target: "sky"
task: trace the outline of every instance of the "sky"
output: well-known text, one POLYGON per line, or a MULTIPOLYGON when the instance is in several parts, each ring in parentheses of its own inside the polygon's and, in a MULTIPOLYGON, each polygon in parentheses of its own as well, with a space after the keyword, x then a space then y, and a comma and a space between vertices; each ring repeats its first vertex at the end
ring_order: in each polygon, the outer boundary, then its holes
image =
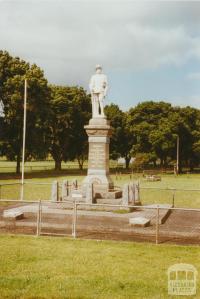
POLYGON ((50 83, 64 85, 80 85, 88 90, 88 83, 96 64, 102 64, 104 73, 108 76, 109 88, 106 104, 115 103, 119 105, 121 109, 126 110, 142 101, 151 100, 157 101, 162 100, 167 101, 175 105, 185 106, 189 105, 200 108, 200 2, 184 1, 129 1, 123 0, 119 1, 71 0, 0 0, 0 49, 7 50, 12 56, 17 56, 30 62, 35 63, 43 69, 46 77, 50 83))

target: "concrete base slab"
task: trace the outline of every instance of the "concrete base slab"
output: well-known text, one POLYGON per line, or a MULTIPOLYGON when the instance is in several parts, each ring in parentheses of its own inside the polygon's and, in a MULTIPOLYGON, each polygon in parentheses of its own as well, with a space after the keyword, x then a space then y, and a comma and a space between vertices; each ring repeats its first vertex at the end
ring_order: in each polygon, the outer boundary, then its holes
MULTIPOLYGON (((156 222, 156 210, 152 211, 147 214, 151 216, 151 225, 147 227, 137 227, 129 224, 129 218, 138 217, 138 213, 143 213, 142 217, 149 219, 143 206, 139 208, 135 208, 134 212, 130 213, 121 214, 117 212, 100 211, 82 210, 77 210, 77 237, 81 238, 104 239, 134 241, 146 241, 155 242, 156 222)), ((200 244, 200 237, 199 214, 195 211, 172 210, 171 214, 167 220, 159 229, 159 243, 164 242, 180 244, 200 244)), ((73 211, 72 207, 67 209, 66 203, 62 202, 53 203, 49 202, 42 202, 42 211, 41 234, 67 234, 71 235, 72 231, 72 227, 73 211)), ((2 208, 0 212, 0 233, 5 233, 9 232, 13 233, 32 234, 36 234, 37 222, 38 203, 32 203, 25 205, 19 203, 9 207, 5 207, 5 210, 19 208, 24 214, 24 219, 17 221, 7 221, 3 216, 4 209, 2 208)), ((166 204, 164 209, 160 211, 160 216, 163 220, 164 214, 162 211, 166 211, 166 204)), ((88 208, 92 209, 89 205, 88 208)))
POLYGON ((129 218, 129 224, 133 226, 142 227, 146 227, 150 225, 150 219, 148 219, 144 217, 136 217, 132 218, 129 218))
POLYGON ((120 199, 122 196, 122 191, 120 190, 111 190, 110 192, 109 190, 106 197, 109 199, 120 199))
POLYGON ((120 198, 110 199, 112 198, 97 198, 96 201, 97 204, 108 204, 112 205, 112 204, 114 205, 118 205, 122 204, 122 199, 120 198))

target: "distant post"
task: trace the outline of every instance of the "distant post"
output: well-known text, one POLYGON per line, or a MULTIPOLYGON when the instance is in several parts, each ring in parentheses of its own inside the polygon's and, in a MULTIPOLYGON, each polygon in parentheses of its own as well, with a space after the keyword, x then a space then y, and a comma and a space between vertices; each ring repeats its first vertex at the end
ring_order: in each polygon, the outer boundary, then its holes
POLYGON ((26 114, 27 98, 27 79, 25 79, 24 88, 24 113, 23 130, 23 144, 22 161, 22 168, 21 185, 21 200, 25 199, 24 198, 24 171, 25 155, 25 147, 26 131, 26 114))

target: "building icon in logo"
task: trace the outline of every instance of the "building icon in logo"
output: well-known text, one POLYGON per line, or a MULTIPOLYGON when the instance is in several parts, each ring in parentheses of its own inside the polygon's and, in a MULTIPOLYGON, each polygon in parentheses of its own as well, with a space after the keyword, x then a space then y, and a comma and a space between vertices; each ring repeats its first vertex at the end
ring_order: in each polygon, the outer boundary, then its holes
POLYGON ((179 263, 181 264, 175 264, 169 267, 168 270, 168 294, 171 295, 184 295, 186 296, 191 295, 195 295, 196 293, 196 281, 197 275, 198 273, 196 269, 193 265, 189 264, 179 263))

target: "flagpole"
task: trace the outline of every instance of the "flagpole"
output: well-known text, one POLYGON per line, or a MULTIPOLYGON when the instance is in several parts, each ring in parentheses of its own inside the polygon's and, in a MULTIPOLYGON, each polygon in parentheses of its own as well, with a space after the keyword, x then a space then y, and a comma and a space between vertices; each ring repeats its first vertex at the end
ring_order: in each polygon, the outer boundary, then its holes
POLYGON ((177 137, 177 166, 176 164, 177 169, 175 170, 177 170, 177 174, 179 174, 179 149, 180 145, 179 134, 177 137))
POLYGON ((21 200, 25 199, 24 198, 24 171, 25 155, 25 149, 26 133, 26 114, 27 98, 27 79, 25 79, 24 86, 24 112, 23 129, 23 144, 22 161, 22 168, 21 185, 21 200))

